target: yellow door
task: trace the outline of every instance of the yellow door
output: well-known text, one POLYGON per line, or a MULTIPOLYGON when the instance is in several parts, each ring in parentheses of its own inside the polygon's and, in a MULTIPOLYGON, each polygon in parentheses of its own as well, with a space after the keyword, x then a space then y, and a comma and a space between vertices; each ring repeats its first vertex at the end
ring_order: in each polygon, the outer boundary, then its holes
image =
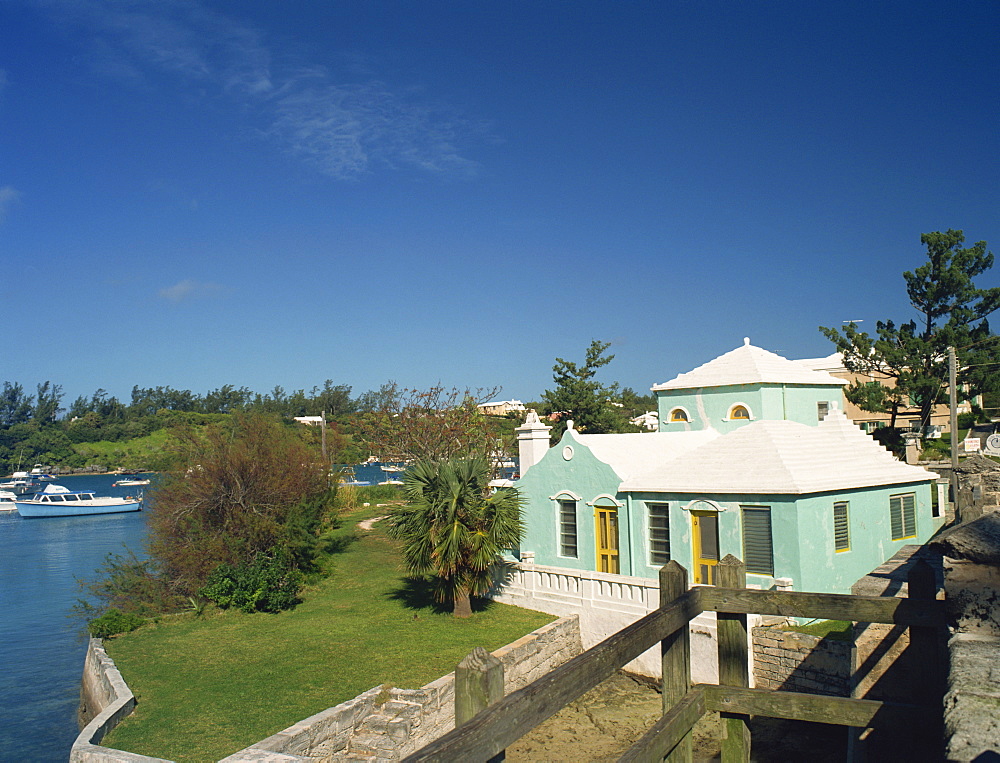
POLYGON ((711 512, 691 512, 694 562, 694 584, 715 585, 716 566, 719 559, 718 524, 718 515, 711 512))
POLYGON ((596 508, 597 569, 600 572, 619 574, 618 522, 617 510, 612 508, 596 508))

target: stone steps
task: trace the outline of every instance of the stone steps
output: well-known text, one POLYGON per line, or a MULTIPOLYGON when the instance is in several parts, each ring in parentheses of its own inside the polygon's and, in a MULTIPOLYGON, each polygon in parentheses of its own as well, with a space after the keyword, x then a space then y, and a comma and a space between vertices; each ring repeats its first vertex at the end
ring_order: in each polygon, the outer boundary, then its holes
POLYGON ((395 752, 410 739, 412 730, 419 725, 422 705, 418 703, 398 700, 389 700, 380 706, 379 711, 365 719, 351 736, 343 760, 389 761, 397 759, 395 752))

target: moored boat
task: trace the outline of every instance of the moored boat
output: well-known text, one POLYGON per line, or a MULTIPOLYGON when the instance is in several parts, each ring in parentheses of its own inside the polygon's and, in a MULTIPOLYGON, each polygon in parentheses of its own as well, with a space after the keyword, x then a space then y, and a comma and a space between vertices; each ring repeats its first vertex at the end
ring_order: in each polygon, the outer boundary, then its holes
POLYGON ((42 492, 27 498, 20 496, 15 501, 16 509, 21 516, 27 518, 89 515, 137 511, 141 509, 142 497, 123 497, 97 496, 91 491, 71 491, 63 486, 49 484, 42 492))
POLYGON ((41 464, 35 464, 29 474, 33 479, 45 481, 53 481, 57 478, 53 474, 49 473, 47 469, 41 464))
POLYGON ((149 485, 151 481, 148 479, 139 479, 128 478, 119 480, 111 484, 113 487, 136 486, 142 486, 149 485))
POLYGON ((37 493, 42 491, 44 487, 43 483, 28 473, 23 471, 16 471, 4 481, 0 483, 0 490, 12 492, 16 495, 28 495, 37 493))
POLYGON ((15 500, 16 502, 16 496, 13 492, 7 491, 0 491, 0 512, 11 512, 16 510, 15 500))

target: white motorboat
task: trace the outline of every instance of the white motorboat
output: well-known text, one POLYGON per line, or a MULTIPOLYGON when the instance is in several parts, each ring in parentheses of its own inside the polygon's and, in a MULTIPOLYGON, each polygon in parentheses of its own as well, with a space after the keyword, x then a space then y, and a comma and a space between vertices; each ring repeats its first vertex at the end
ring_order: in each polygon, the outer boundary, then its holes
POLYGON ((0 512, 11 512, 16 511, 16 506, 15 502, 17 497, 13 492, 7 491, 0 491, 0 512))
POLYGON ((16 509, 21 516, 26 518, 71 516, 116 513, 137 511, 141 509, 142 497, 123 497, 97 496, 91 491, 71 491, 63 486, 50 484, 42 492, 27 498, 20 496, 15 501, 16 509))
POLYGON ((34 477, 27 472, 21 471, 16 471, 4 481, 0 483, 0 490, 12 492, 16 495, 29 495, 41 492, 44 486, 40 480, 34 477))

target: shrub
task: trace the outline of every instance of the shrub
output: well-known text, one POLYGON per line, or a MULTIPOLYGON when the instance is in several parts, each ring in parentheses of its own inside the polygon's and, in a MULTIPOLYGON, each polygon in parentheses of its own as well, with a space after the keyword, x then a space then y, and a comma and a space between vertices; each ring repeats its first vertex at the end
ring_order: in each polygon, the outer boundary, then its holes
POLYGON ((140 616, 133 613, 125 613, 115 608, 110 608, 101 616, 92 620, 88 624, 88 631, 93 638, 108 638, 123 633, 131 632, 144 624, 145 620, 140 616))
POLYGON ((247 613, 258 611, 275 612, 290 608, 298 603, 298 594, 302 584, 302 574, 292 566, 289 556, 283 549, 271 554, 258 554, 254 561, 248 564, 244 562, 237 565, 223 564, 217 567, 199 593, 223 609, 235 608, 247 613))
POLYGON ((874 439, 895 454, 901 457, 904 453, 905 448, 902 436, 902 429, 885 427, 876 430, 872 435, 874 439))
POLYGON ((958 429, 970 429, 974 427, 977 422, 978 418, 977 414, 974 412, 965 412, 967 413, 962 413, 957 416, 958 429))

